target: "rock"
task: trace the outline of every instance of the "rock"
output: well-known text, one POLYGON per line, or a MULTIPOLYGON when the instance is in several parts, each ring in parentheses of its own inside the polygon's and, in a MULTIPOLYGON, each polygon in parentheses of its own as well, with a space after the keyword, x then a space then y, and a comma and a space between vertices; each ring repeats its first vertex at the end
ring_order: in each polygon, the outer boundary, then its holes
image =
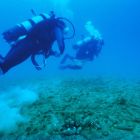
POLYGON ((116 125, 115 128, 122 130, 129 131, 133 131, 134 127, 133 126, 121 125, 116 125))
POLYGON ((82 129, 82 127, 78 127, 76 133, 76 134, 80 134, 80 133, 82 129))
POLYGON ((76 134, 76 128, 72 129, 68 128, 67 130, 63 130, 62 134, 65 135, 69 136, 72 135, 76 134))
POLYGON ((54 136, 51 136, 46 139, 47 140, 65 140, 62 136, 58 135, 54 136))
POLYGON ((86 117, 81 123, 81 124, 83 127, 89 125, 91 120, 90 121, 90 117, 86 117))
POLYGON ((140 118, 136 118, 132 120, 133 122, 140 123, 140 118))
POLYGON ((109 134, 109 132, 107 131, 103 131, 102 134, 104 136, 108 136, 109 134))
POLYGON ((82 136, 78 135, 73 135, 75 136, 68 136, 64 137, 64 140, 88 140, 82 136))

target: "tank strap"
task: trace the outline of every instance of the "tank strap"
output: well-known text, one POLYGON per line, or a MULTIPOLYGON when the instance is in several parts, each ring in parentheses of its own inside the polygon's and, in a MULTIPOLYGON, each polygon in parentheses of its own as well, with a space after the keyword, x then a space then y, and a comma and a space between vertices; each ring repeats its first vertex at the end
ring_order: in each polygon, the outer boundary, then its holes
POLYGON ((44 13, 40 14, 41 17, 46 20, 46 19, 50 19, 50 16, 47 14, 44 13))
POLYGON ((37 24, 31 19, 28 20, 32 26, 32 27, 37 24))

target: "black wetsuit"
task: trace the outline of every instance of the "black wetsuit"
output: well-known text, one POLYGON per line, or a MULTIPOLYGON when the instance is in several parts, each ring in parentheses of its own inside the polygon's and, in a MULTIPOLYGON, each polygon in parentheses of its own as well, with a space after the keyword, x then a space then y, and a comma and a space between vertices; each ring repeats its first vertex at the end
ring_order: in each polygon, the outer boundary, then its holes
POLYGON ((84 43, 81 45, 76 53, 76 57, 75 58, 79 60, 83 60, 88 59, 86 60, 92 61, 97 54, 98 53, 100 52, 97 52, 98 48, 98 43, 99 41, 98 40, 94 40, 92 39, 91 41, 84 43))
POLYGON ((2 69, 3 73, 5 73, 11 68, 22 62, 28 58, 32 55, 40 51, 42 51, 46 53, 50 50, 54 41, 57 40, 59 47, 60 53, 62 54, 64 50, 64 44, 62 31, 56 24, 57 21, 55 20, 45 20, 34 26, 24 39, 19 40, 11 49, 5 57, 3 61, 3 62, 0 63, 0 68, 2 69))

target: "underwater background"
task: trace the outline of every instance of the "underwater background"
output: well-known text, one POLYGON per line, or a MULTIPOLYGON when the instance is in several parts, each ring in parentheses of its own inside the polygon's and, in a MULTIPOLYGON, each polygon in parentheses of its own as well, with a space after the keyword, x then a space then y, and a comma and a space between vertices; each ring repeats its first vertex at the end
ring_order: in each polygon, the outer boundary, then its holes
MULTIPOLYGON (((56 14, 57 16, 67 17, 74 24, 76 32, 75 38, 71 40, 66 40, 66 48, 65 53, 73 53, 71 50, 72 45, 84 35, 88 34, 85 30, 84 26, 87 21, 92 21, 94 26, 99 30, 103 37, 105 44, 99 56, 93 62, 86 64, 82 70, 60 70, 58 67, 62 57, 60 58, 56 58, 52 57, 48 58, 46 68, 41 71, 36 70, 29 59, 23 63, 12 69, 5 75, 0 77, 0 139, 6 140, 15 139, 22 140, 26 139, 49 140, 117 140, 140 140, 140 1, 138 0, 54 0, 6 0, 0 2, 0 10, 1 20, 0 33, 8 29, 16 24, 26 20, 33 16, 30 10, 33 9, 38 13, 49 13, 52 9, 56 14)), ((5 55, 10 47, 3 39, 0 35, 0 54, 5 55)))

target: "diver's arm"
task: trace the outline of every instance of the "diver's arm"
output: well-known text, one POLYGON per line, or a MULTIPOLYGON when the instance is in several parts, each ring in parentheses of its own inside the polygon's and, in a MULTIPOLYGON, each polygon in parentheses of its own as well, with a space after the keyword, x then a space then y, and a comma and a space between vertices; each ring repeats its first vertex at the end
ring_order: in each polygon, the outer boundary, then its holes
POLYGON ((60 29, 56 27, 55 30, 55 35, 58 46, 59 47, 60 55, 63 54, 65 47, 64 41, 63 34, 61 30, 62 29, 60 29))

